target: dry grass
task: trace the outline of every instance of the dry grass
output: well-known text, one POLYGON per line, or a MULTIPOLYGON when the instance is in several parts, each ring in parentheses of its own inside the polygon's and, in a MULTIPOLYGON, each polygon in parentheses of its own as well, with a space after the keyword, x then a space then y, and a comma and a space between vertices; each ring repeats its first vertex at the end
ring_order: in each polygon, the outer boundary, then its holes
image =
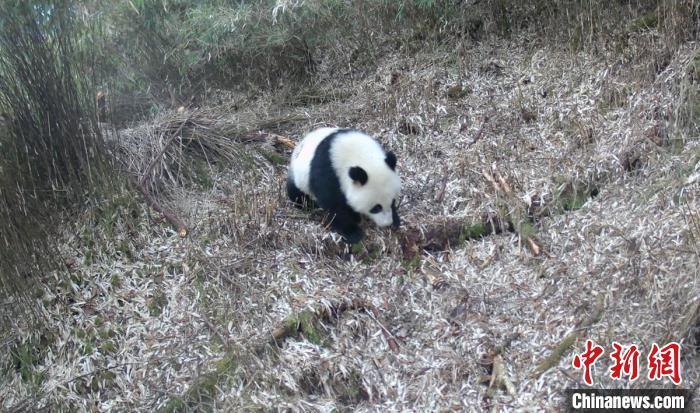
MULTIPOLYGON (((0 385, 0 401, 8 410, 25 400, 54 409, 156 411, 213 407, 219 411, 267 409, 302 411, 357 410, 361 411, 440 410, 560 411, 564 389, 579 386, 580 373, 571 368, 571 357, 589 337, 608 349, 612 341, 639 345, 643 351, 672 339, 683 343, 683 387, 697 388, 700 372, 696 347, 698 288, 697 210, 700 206, 698 129, 675 121, 689 67, 699 50, 696 43, 683 44, 660 72, 649 75, 649 62, 620 60, 615 54, 568 53, 515 40, 486 42, 459 52, 438 50, 409 59, 387 55, 373 76, 356 80, 327 79, 324 88, 351 91, 347 98, 292 111, 272 105, 269 95, 243 104, 244 110, 228 112, 216 108, 170 116, 122 134, 133 174, 138 175, 181 123, 191 124, 189 141, 179 140, 172 157, 165 158, 155 175, 167 190, 168 202, 192 228, 185 240, 138 204, 119 208, 139 217, 135 221, 116 219, 111 235, 80 226, 66 229, 64 255, 72 269, 72 281, 44 294, 45 311, 55 322, 54 338, 30 368, 38 383, 24 380, 4 354, 3 367, 11 366, 0 385), (298 117, 282 126, 261 128, 298 139, 303 132, 321 124, 349 125, 371 132, 397 153, 405 186, 400 210, 407 225, 398 233, 368 228, 366 242, 351 250, 321 226, 318 214, 298 211, 284 202, 285 167, 260 154, 264 144, 233 139, 260 127, 260 121, 291 113, 298 117), (541 242, 545 253, 535 256, 518 234, 506 232, 425 252, 407 263, 400 244, 409 227, 424 234, 442 220, 477 221, 486 214, 501 215, 555 199, 565 206, 531 220, 526 230, 541 242), (177 154, 225 139, 225 156, 209 163, 209 185, 183 185, 176 177, 177 154), (536 367, 588 318, 594 321, 551 368, 533 377, 536 367), (496 167, 514 195, 505 199, 484 176, 496 167), (595 182, 596 192, 571 197, 571 182, 595 182), (263 346, 280 327, 288 331, 277 345, 263 346), (347 306, 353 302, 368 302, 379 314, 347 306), (487 385, 494 367, 504 388, 487 385), (596 317, 597 297, 603 297, 600 319, 596 317)), ((628 382, 611 382, 600 361, 593 375, 600 387, 627 387, 628 382)), ((632 387, 657 385, 640 378, 632 387)))

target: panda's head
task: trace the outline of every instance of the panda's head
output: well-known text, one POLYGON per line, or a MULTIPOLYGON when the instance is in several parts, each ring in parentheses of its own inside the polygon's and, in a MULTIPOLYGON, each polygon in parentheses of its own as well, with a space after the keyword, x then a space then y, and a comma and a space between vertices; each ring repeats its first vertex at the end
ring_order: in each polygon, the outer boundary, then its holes
POLYGON ((383 159, 372 162, 363 162, 363 164, 349 167, 347 173, 352 183, 346 194, 348 204, 357 212, 370 218, 377 226, 384 227, 391 225, 398 227, 400 223, 397 211, 397 203, 401 188, 401 180, 395 171, 397 159, 393 152, 387 152, 383 159))

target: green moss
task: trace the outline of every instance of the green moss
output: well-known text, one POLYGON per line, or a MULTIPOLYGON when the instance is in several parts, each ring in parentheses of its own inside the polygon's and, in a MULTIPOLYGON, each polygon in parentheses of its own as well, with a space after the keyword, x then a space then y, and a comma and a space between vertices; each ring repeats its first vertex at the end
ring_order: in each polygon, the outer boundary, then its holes
POLYGON ((273 151, 267 150, 261 150, 261 154, 270 162, 274 165, 286 165, 288 160, 284 157, 273 151))
POLYGON ((362 242, 357 243, 352 245, 350 251, 354 255, 365 264, 370 264, 378 258, 379 258, 381 251, 379 247, 375 244, 362 242))
POLYGON ((357 242, 359 243, 352 244, 351 249, 351 253, 355 254, 359 254, 364 250, 364 246, 362 242, 357 242))
POLYGON ((184 396, 171 399, 160 412, 171 412, 200 411, 202 408, 202 403, 211 403, 215 398, 219 388, 227 378, 234 374, 238 365, 237 357, 233 352, 227 352, 223 358, 215 362, 213 371, 202 375, 194 382, 184 396))
POLYGON ((125 257, 129 259, 129 260, 133 259, 133 257, 129 241, 125 239, 123 239, 117 244, 116 249, 119 252, 125 257))
POLYGON ((114 287, 118 288, 121 287, 121 281, 120 277, 116 274, 113 274, 110 279, 110 284, 114 287))
POLYGON ((166 404, 160 412, 167 413, 184 412, 186 409, 186 404, 182 399, 178 398, 174 398, 169 400, 167 404, 166 404))
POLYGON ((518 229, 517 231, 521 238, 526 239, 530 238, 534 235, 535 231, 535 230, 531 222, 527 221, 523 221, 518 225, 518 229))
POLYGON ((237 363, 236 359, 233 354, 227 353, 222 359, 216 362, 215 367, 217 372, 222 374, 228 372, 235 370, 237 363))
POLYGON ((639 32, 648 30, 657 27, 659 22, 658 14, 654 11, 653 11, 634 19, 628 23, 627 28, 627 32, 639 32))
POLYGON ((308 311, 302 311, 299 315, 299 328, 304 335, 305 338, 310 342, 317 345, 321 345, 321 336, 318 330, 317 321, 315 316, 312 312, 308 311))
POLYGON ((112 338, 114 338, 117 334, 113 329, 109 328, 107 329, 103 329, 99 331, 98 332, 98 337, 102 340, 106 340, 112 338))
POLYGON ((84 258, 84 263, 86 266, 90 266, 91 265, 95 262, 94 257, 95 256, 93 251, 88 249, 88 250, 85 251, 84 258))
POLYGON ((332 383, 333 389, 337 395, 338 400, 345 405, 354 405, 368 399, 368 395, 365 390, 362 384, 362 378, 361 373, 356 370, 351 370, 347 377, 336 381, 332 383))
POLYGON ((28 342, 19 345, 11 350, 12 361, 16 371, 19 373, 23 381, 27 383, 35 383, 35 376, 33 372, 34 367, 39 361, 35 354, 32 342, 28 342))
POLYGON ((100 351, 104 354, 112 354, 117 352, 116 346, 113 341, 105 341, 100 344, 100 351))
POLYGON ((561 194, 560 201, 562 209, 566 211, 570 211, 579 209, 585 204, 590 195, 584 192, 571 191, 561 194))
POLYGON ((367 255, 366 256, 363 260, 364 263, 369 264, 376 260, 380 257, 381 252, 380 248, 376 245, 372 244, 370 244, 366 246, 367 255))
POLYGON ((408 260, 404 260, 404 268, 408 271, 417 270, 420 266, 421 261, 421 257, 420 254, 416 254, 408 260))
POLYGON ((197 184, 206 189, 210 189, 214 187, 214 182, 210 175, 210 167, 209 163, 204 160, 200 159, 194 159, 192 167, 193 179, 197 184))
POLYGON ((700 80, 700 53, 696 53, 690 63, 689 62, 687 73, 690 80, 695 82, 700 80))
MULTIPOLYGON (((100 226, 104 229, 107 236, 112 237, 119 226, 121 222, 137 220, 139 217, 139 206, 138 202, 135 198, 132 191, 124 188, 121 193, 111 199, 103 205, 95 209, 95 219, 100 226)), ((88 238, 94 239, 94 235, 88 238)))
MULTIPOLYGON (((562 184, 558 193, 554 198, 552 209, 554 211, 570 211, 580 209, 588 200, 590 198, 598 194, 598 187, 593 183, 569 180, 562 184)), ((553 182, 558 183, 556 177, 553 182)))
POLYGON ((487 229, 483 223, 479 222, 471 224, 465 226, 460 234, 459 238, 459 242, 463 243, 468 240, 479 238, 486 235, 487 229))
POLYGON ((210 373, 202 376, 196 385, 192 389, 191 395, 196 396, 192 398, 199 401, 210 400, 215 396, 218 382, 218 375, 214 373, 210 373))

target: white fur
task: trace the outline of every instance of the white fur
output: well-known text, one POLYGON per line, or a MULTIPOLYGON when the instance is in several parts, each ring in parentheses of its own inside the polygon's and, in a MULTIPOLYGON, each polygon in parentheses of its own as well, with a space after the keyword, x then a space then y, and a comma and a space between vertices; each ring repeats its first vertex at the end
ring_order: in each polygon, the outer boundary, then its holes
POLYGON ((303 192, 315 199, 310 189, 309 182, 309 176, 311 164, 313 158, 316 150, 321 141, 330 135, 339 128, 318 128, 306 135, 302 141, 297 144, 291 156, 291 161, 289 167, 289 172, 293 178, 295 185, 303 192))
MULTIPOLYGON (((398 197, 401 187, 400 177, 385 162, 386 155, 380 144, 373 138, 356 130, 338 135, 330 148, 330 158, 335 172, 339 179, 341 190, 345 196, 350 207, 357 212, 370 218, 380 227, 392 225, 392 201, 398 197), (369 177, 365 185, 353 182, 349 175, 349 168, 358 166, 363 168, 369 177), (383 207, 380 213, 373 214, 369 212, 377 203, 383 207)), ((305 193, 313 197, 309 185, 309 178, 310 166, 316 149, 321 141, 336 131, 336 128, 320 128, 309 133, 295 148, 290 165, 290 171, 297 187, 305 193)))

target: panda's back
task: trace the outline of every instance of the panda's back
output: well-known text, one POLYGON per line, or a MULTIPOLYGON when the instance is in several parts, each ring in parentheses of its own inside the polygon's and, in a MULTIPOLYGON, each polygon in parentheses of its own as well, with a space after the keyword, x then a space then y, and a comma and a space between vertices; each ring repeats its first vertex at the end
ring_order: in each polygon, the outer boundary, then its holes
POLYGON ((384 151, 379 143, 373 138, 361 132, 350 129, 328 128, 320 128, 310 133, 298 144, 293 153, 289 172, 298 188, 315 200, 330 203, 343 203, 344 194, 352 184, 348 175, 338 171, 346 171, 355 166, 360 166, 368 170, 375 170, 379 168, 386 168, 384 151))

